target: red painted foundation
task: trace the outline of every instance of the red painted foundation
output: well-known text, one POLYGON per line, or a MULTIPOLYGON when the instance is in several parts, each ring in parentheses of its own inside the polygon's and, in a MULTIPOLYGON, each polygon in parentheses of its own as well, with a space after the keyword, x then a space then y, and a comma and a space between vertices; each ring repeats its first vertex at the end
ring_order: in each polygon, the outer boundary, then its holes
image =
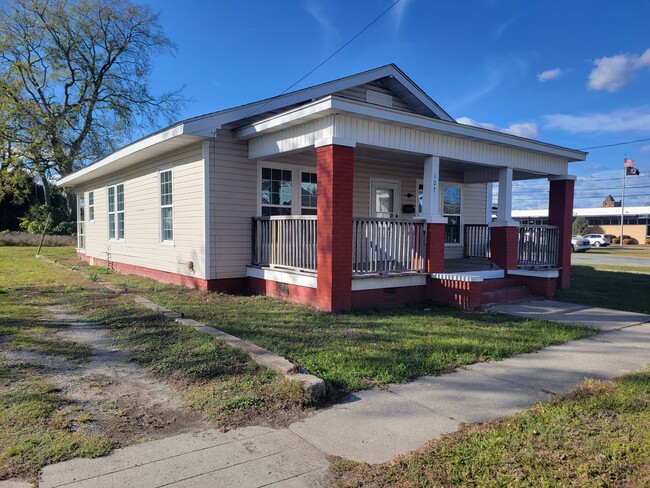
POLYGON ((388 308, 418 303, 422 303, 426 301, 426 286, 413 286, 409 287, 402 287, 379 289, 352 291, 352 309, 358 310, 374 308, 388 308))
POLYGON ((317 289, 291 284, 282 283, 258 278, 248 277, 248 285, 249 291, 255 294, 264 295, 291 301, 295 303, 315 306, 317 297, 317 289))
MULTIPOLYGON (((128 275, 135 275, 147 277, 163 283, 171 284, 208 291, 239 293, 243 292, 247 290, 247 278, 242 278, 215 280, 207 280, 190 276, 158 270, 140 266, 111 261, 110 268, 116 273, 128 275)), ((109 263, 107 260, 99 258, 92 258, 95 265, 108 267, 109 263)), ((91 258, 83 253, 78 253, 78 257, 86 262, 90 262, 91 258)))

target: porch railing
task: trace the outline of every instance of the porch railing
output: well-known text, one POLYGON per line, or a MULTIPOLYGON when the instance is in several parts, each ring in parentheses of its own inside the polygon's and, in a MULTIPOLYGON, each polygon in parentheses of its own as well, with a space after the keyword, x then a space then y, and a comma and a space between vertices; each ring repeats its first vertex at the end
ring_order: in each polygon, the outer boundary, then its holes
POLYGON ((374 274, 386 274, 392 272, 421 272, 425 270, 426 225, 424 220, 354 217, 353 222, 353 275, 374 274))
POLYGON ((490 237, 489 226, 486 224, 469 224, 464 226, 464 256, 467 258, 475 258, 490 259, 490 237))
POLYGON ((253 218, 253 249, 253 265, 262 266, 284 268, 302 271, 317 271, 317 216, 284 216, 258 217, 253 218))
POLYGON ((525 225, 518 228, 518 266, 528 268, 537 268, 556 267, 558 262, 559 234, 559 228, 556 226, 540 225, 525 225))

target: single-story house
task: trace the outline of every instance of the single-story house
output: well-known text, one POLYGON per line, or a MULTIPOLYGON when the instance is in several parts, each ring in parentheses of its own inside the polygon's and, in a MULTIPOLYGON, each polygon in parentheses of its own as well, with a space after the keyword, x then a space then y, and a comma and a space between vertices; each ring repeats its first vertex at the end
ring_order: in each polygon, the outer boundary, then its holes
POLYGON ((584 160, 587 153, 482 128, 459 124, 396 66, 389 65, 258 102, 188 119, 143 138, 60 180, 57 184, 77 193, 79 204, 78 254, 93 263, 109 265, 118 272, 141 274, 163 281, 216 291, 246 291, 283 297, 332 312, 431 300, 470 309, 498 299, 514 298, 524 287, 548 296, 569 284, 574 177, 568 174, 568 162, 584 160), (512 181, 549 178, 549 226, 522 226, 511 218, 512 181), (498 184, 498 219, 491 223, 491 183, 498 184))

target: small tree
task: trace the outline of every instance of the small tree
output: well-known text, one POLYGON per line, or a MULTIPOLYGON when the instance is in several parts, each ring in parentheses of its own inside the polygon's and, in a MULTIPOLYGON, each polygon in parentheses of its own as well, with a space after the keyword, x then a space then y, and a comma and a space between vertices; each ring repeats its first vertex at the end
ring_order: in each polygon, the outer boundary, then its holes
POLYGON ((572 234, 575 235, 582 236, 589 233, 589 223, 587 219, 583 217, 578 217, 573 221, 572 228, 572 234))

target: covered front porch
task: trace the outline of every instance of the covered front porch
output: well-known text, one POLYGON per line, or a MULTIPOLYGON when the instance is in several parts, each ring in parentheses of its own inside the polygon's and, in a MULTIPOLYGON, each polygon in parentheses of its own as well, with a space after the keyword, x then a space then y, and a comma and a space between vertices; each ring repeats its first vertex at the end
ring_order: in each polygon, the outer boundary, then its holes
POLYGON ((566 174, 568 160, 579 157, 574 151, 480 129, 375 107, 363 116, 356 112, 366 110, 358 104, 328 96, 326 106, 338 105, 335 113, 325 109, 322 118, 317 117, 319 101, 303 114, 299 110, 235 129, 235 136, 248 141, 249 158, 258 161, 258 214, 252 220, 252 259, 247 271, 251 290, 306 302, 328 311, 345 311, 356 308, 422 301, 437 301, 471 309, 479 306, 484 281, 506 279, 550 296, 557 286, 568 286, 570 275, 570 243, 574 178, 566 174), (511 218, 513 180, 549 178, 549 226, 521 226, 511 218), (492 222, 492 185, 498 185, 498 217, 492 222), (397 117, 399 122, 385 123, 390 117, 397 117))

